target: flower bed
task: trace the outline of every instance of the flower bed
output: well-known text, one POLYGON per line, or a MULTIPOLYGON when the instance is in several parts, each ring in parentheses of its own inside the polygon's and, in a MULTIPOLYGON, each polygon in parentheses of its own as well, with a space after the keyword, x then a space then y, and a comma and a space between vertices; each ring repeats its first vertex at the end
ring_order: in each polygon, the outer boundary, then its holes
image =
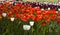
POLYGON ((59 11, 60 11, 60 9, 58 9, 58 11, 57 11, 57 6, 56 7, 55 6, 52 6, 52 7, 47 7, 47 6, 36 5, 34 4, 33 6, 32 4, 24 4, 24 3, 14 3, 14 4, 12 4, 10 2, 5 2, 3 4, 0 4, 0 28, 2 32, 1 33, 2 33, 2 35, 47 35, 50 34, 52 32, 52 34, 51 35, 52 35, 54 34, 57 33, 57 35, 59 35, 60 32, 60 12, 59 11), (54 7, 52 8, 52 7, 54 7), (44 8, 46 8, 44 9, 44 8), (34 5, 35 5, 35 6, 34 5))

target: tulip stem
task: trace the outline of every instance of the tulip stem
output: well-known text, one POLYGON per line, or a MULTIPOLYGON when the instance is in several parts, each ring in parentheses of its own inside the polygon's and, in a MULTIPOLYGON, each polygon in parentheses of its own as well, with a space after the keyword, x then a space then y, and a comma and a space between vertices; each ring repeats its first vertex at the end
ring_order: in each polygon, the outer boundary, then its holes
POLYGON ((25 30, 24 35, 28 35, 28 31, 26 31, 25 30))

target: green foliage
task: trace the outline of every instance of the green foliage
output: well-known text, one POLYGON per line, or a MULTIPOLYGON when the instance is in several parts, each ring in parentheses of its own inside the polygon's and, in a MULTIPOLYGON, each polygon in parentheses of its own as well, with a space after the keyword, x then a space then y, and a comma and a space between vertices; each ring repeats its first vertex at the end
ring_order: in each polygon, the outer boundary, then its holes
POLYGON ((29 31, 23 30, 23 25, 28 24, 29 26, 29 21, 25 22, 19 19, 18 19, 15 21, 14 22, 10 21, 10 18, 9 20, 5 18, 1 19, 0 20, 0 28, 2 28, 2 30, 0 34, 3 35, 60 35, 60 25, 57 24, 56 21, 52 21, 47 23, 46 26, 42 26, 41 22, 42 24, 42 21, 35 22, 34 27, 33 25, 29 31))

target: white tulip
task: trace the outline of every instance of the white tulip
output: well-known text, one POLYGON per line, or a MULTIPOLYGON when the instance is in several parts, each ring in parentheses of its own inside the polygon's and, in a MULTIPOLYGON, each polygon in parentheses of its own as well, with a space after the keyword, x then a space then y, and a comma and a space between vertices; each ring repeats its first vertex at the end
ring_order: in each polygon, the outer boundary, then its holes
POLYGON ((53 5, 57 5, 57 3, 53 3, 53 5))
POLYGON ((55 12, 58 13, 58 11, 55 12))
POLYGON ((23 29, 26 30, 30 30, 31 26, 29 25, 23 25, 23 29))
POLYGON ((5 3, 3 1, 0 3, 5 3))
POLYGON ((58 4, 60 7, 60 2, 58 4))
POLYGON ((45 10, 43 8, 40 10, 45 10))
POLYGON ((31 3, 33 3, 32 1, 31 3))
POLYGON ((40 2, 39 5, 41 4, 40 2))
POLYGON ((52 3, 49 3, 50 6, 52 3))
POLYGON ((30 26, 33 26, 34 25, 34 21, 30 21, 30 26))
POLYGON ((60 11, 60 8, 58 8, 58 11, 60 11))
POLYGON ((15 2, 10 2, 10 4, 13 4, 15 2))
POLYGON ((51 5, 56 5, 54 3, 51 5))
POLYGON ((35 4, 38 5, 38 3, 35 4))
POLYGON ((55 5, 60 5, 58 3, 55 5))
POLYGON ((13 17, 9 19, 12 21, 14 21, 15 18, 13 17))
POLYGON ((47 9, 50 10, 50 8, 47 9))
POLYGON ((45 2, 43 3, 48 4, 48 2, 45 2))
POLYGON ((20 1, 22 5, 23 2, 20 1))
POLYGON ((2 13, 2 16, 5 17, 7 16, 7 13, 2 13))

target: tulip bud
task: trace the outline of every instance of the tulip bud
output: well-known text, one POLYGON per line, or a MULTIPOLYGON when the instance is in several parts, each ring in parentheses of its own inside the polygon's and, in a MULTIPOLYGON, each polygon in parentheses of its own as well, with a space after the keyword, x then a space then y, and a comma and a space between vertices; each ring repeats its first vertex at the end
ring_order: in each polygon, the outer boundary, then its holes
POLYGON ((7 13, 2 13, 2 16, 5 17, 7 16, 7 13))
POLYGON ((26 30, 30 30, 31 26, 29 25, 23 25, 23 29, 26 30))
POLYGON ((14 21, 15 18, 10 18, 11 21, 14 21))
POLYGON ((30 26, 33 26, 34 25, 34 21, 30 21, 30 26))

